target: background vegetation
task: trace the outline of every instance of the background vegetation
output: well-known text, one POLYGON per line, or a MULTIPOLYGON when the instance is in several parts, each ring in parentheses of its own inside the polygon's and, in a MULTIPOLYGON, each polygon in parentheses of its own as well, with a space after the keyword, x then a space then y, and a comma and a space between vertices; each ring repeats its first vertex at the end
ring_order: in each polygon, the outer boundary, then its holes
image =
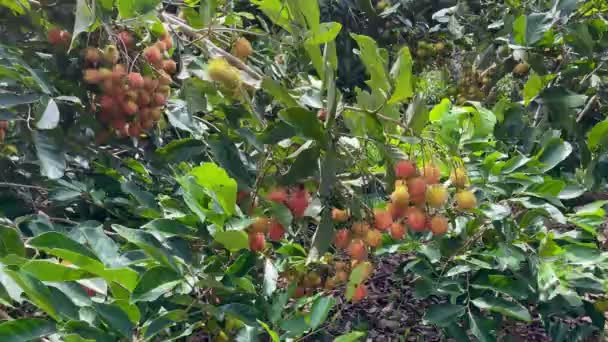
POLYGON ((466 341, 525 340, 579 341, 600 340, 604 335, 608 262, 605 249, 608 166, 607 72, 608 42, 608 4, 599 0, 508 1, 242 0, 150 0, 0 1, 0 319, 0 341, 13 341, 282 340, 439 340, 447 338, 466 341))

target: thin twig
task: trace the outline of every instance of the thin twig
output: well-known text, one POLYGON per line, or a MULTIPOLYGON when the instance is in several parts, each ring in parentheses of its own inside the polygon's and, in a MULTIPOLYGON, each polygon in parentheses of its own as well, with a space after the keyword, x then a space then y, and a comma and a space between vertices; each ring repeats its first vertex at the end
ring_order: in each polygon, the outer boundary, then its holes
MULTIPOLYGON (((261 80, 263 76, 241 61, 239 58, 220 48, 207 38, 200 39, 206 46, 208 51, 219 55, 228 61, 229 63, 242 70, 255 80, 261 80)), ((161 18, 170 24, 177 26, 187 35, 193 38, 200 38, 201 34, 196 30, 184 23, 174 16, 167 13, 162 13, 161 18)))
POLYGON ((588 74, 584 76, 582 80, 581 80, 579 84, 583 84, 594 74, 604 65, 604 61, 601 61, 595 69, 593 70, 588 74))
POLYGON ((7 182, 0 182, 0 187, 18 187, 22 188, 33 189, 41 191, 48 191, 47 189, 39 186, 30 185, 13 183, 7 182))
POLYGON ((391 122, 401 127, 406 130, 408 129, 407 125, 406 125, 399 120, 395 119, 385 116, 377 112, 381 109, 379 109, 372 111, 364 109, 351 106, 343 106, 343 109, 352 110, 366 113, 372 115, 374 115, 381 119, 391 122))
POLYGON ((253 211, 258 193, 259 189, 259 186, 265 175, 266 171, 266 164, 270 159, 271 155, 270 150, 266 152, 266 153, 261 164, 261 167, 259 168, 260 172, 258 174, 254 184, 254 191, 251 197, 251 204, 250 211, 253 211))
MULTIPOLYGON (((220 31, 238 32, 247 34, 249 35, 264 36, 268 35, 265 33, 261 33, 247 30, 243 29, 232 28, 224 27, 211 27, 209 28, 213 31, 220 31)), ((200 29, 196 31, 207 31, 207 28, 203 28, 205 29, 200 29)))
POLYGON ((79 223, 66 218, 52 217, 47 217, 51 222, 55 222, 68 224, 71 225, 78 225, 79 223))
POLYGON ((591 110, 592 106, 595 102, 598 96, 597 93, 590 98, 584 108, 579 113, 576 118, 576 121, 577 123, 581 121, 584 116, 591 110))
POLYGON ((15 319, 11 317, 7 312, 0 308, 0 319, 5 320, 12 320, 15 319))

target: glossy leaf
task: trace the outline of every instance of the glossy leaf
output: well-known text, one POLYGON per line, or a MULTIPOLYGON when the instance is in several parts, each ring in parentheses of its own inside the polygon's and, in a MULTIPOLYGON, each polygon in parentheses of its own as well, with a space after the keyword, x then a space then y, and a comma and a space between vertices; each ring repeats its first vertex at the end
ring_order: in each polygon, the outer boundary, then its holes
POLYGON ((23 242, 22 242, 18 232, 14 229, 7 226, 0 225, 0 256, 5 256, 11 254, 13 254, 24 257, 25 255, 25 248, 23 242))
POLYGON ((310 318, 309 324, 312 329, 315 329, 325 322, 330 311, 335 304, 335 299, 328 297, 320 297, 314 301, 311 309, 310 318))
POLYGON ((161 266, 157 266, 148 270, 142 275, 132 293, 132 301, 151 301, 156 299, 160 296, 164 294, 176 285, 180 281, 181 277, 176 272, 169 268, 161 266))
POLYGON ((408 47, 403 47, 399 52, 397 61, 394 64, 390 73, 395 83, 395 88, 391 97, 388 101, 389 104, 396 103, 409 98, 413 96, 413 76, 412 71, 413 61, 408 47))
POLYGON ((218 232, 214 235, 214 239, 221 244, 230 251, 234 252, 238 251, 242 249, 247 249, 249 245, 248 240, 248 235, 243 231, 231 230, 229 231, 224 231, 218 232))
POLYGON ((8 342, 19 342, 37 339, 52 334, 56 332, 56 327, 55 323, 39 318, 23 318, 5 322, 0 325, 0 340, 8 342))
POLYGON ((506 300, 499 297, 481 297, 472 300, 472 303, 480 309, 492 311, 521 320, 528 322, 530 322, 532 318, 529 312, 525 307, 518 303, 506 300))
POLYGON ((288 124, 298 131, 298 134, 308 138, 314 139, 322 143, 326 141, 325 131, 320 122, 317 118, 315 113, 299 107, 293 107, 291 108, 285 109, 279 112, 279 117, 288 124))
POLYGON ((424 317, 424 320, 432 324, 436 325, 440 327, 446 327, 454 321, 465 313, 466 307, 461 305, 449 304, 436 304, 428 307, 424 317))

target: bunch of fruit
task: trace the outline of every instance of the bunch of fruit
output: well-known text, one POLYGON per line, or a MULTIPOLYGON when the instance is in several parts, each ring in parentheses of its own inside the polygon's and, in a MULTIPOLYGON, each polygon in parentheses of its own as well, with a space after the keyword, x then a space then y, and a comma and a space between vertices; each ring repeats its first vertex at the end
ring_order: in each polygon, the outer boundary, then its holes
POLYGON ((486 97, 486 93, 491 86, 492 76, 487 72, 483 73, 479 71, 467 71, 459 82, 457 90, 456 102, 461 104, 469 100, 482 101, 486 97))
MULTIPOLYGON (((248 227, 249 244, 250 250, 255 252, 265 250, 266 234, 271 241, 280 241, 285 236, 286 230, 284 226, 275 218, 270 218, 261 216, 256 218, 254 222, 248 227)), ((303 188, 297 187, 289 190, 282 188, 278 188, 271 191, 267 197, 268 201, 285 205, 291 212, 294 218, 302 218, 310 202, 310 194, 303 188)))
POLYGON ((47 39, 50 44, 56 47, 64 48, 69 46, 71 41, 72 37, 71 33, 61 29, 57 28, 51 28, 47 33, 47 39))
POLYGON ((163 109, 171 92, 170 85, 172 81, 171 75, 175 73, 177 68, 175 61, 169 58, 167 52, 173 47, 173 42, 170 36, 166 34, 155 43, 142 50, 137 49, 134 36, 129 32, 123 31, 118 34, 117 45, 109 44, 102 50, 90 47, 85 50, 84 59, 86 66, 83 77, 85 82, 95 87, 96 96, 94 101, 98 104, 98 119, 113 130, 120 136, 138 137, 145 130, 151 129, 161 118, 163 109))
POLYGON ((419 41, 417 45, 416 54, 419 58, 432 57, 439 55, 447 54, 450 48, 449 43, 447 43, 440 41, 434 43, 425 41, 419 41))
POLYGON ((8 130, 9 125, 8 121, 2 120, 0 120, 0 143, 1 143, 5 140, 6 134, 7 128, 8 130))
POLYGON ((207 70, 209 76, 212 80, 217 82, 223 87, 236 93, 241 88, 242 82, 241 75, 239 69, 233 66, 227 61, 223 58, 214 58, 209 61, 207 70))
MULTIPOLYGON (((358 267, 361 271, 361 279, 366 280, 372 275, 373 267, 370 262, 351 261, 350 265, 347 261, 334 261, 332 256, 327 255, 322 259, 326 259, 326 263, 319 264, 312 266, 309 265, 310 269, 300 270, 293 268, 287 270, 282 273, 282 277, 287 285, 294 284, 295 290, 293 294, 293 298, 299 298, 315 294, 315 292, 324 290, 329 291, 334 289, 338 286, 346 284, 348 282, 351 272, 358 267)), ((357 302, 363 299, 368 292, 364 284, 357 285, 353 294, 352 301, 357 302)))
MULTIPOLYGON (((390 196, 390 200, 385 209, 375 209, 370 223, 361 221, 353 222, 350 226, 337 230, 334 240, 335 247, 339 250, 344 250, 354 263, 361 263, 367 260, 370 249, 379 248, 382 244, 384 233, 388 233, 393 239, 398 240, 404 238, 408 229, 415 232, 431 231, 433 235, 442 235, 448 231, 449 223, 443 212, 447 208, 449 197, 448 188, 440 183, 441 171, 437 166, 431 163, 418 170, 414 162, 407 160, 403 160, 396 163, 395 168, 396 181, 394 190, 390 196)), ((466 188, 469 182, 466 172, 461 166, 451 172, 450 181, 458 190, 454 197, 454 205, 457 210, 464 211, 472 209, 476 206, 476 199, 474 194, 466 188)), ((335 207, 331 215, 336 223, 348 226, 349 216, 347 211, 335 207)), ((367 293, 362 283, 361 288, 356 291, 352 299, 357 299, 357 294, 367 293)))
POLYGON ((235 42, 233 48, 233 54, 238 58, 242 60, 246 60, 253 52, 253 49, 251 43, 244 37, 239 37, 235 42))

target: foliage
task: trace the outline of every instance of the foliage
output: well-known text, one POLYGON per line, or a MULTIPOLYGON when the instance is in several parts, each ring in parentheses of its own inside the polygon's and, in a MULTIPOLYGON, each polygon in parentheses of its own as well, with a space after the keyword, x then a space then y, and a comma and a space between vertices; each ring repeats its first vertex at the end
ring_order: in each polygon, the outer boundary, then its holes
MULTIPOLYGON (((323 338, 323 327, 344 300, 365 303, 376 260, 400 252, 414 256, 399 269, 412 276, 416 298, 441 298, 427 309, 423 321, 458 339, 497 340, 509 321, 540 322, 554 341, 573 341, 603 332, 607 262, 602 246, 606 202, 597 198, 605 195, 608 179, 607 121, 605 99, 607 31, 606 10, 601 1, 505 2, 457 2, 451 8, 412 2, 257 0, 232 2, 139 0, 47 2, 49 1, 1 1, 0 66, 4 88, 0 91, 0 131, 3 192, 0 196, 0 302, 6 322, 0 323, 0 336, 17 341, 45 337, 66 341, 177 340, 195 335, 220 340, 323 338), (568 321, 588 316, 571 329, 568 321)), ((335 341, 354 341, 365 337, 365 331, 347 331, 335 341)))

